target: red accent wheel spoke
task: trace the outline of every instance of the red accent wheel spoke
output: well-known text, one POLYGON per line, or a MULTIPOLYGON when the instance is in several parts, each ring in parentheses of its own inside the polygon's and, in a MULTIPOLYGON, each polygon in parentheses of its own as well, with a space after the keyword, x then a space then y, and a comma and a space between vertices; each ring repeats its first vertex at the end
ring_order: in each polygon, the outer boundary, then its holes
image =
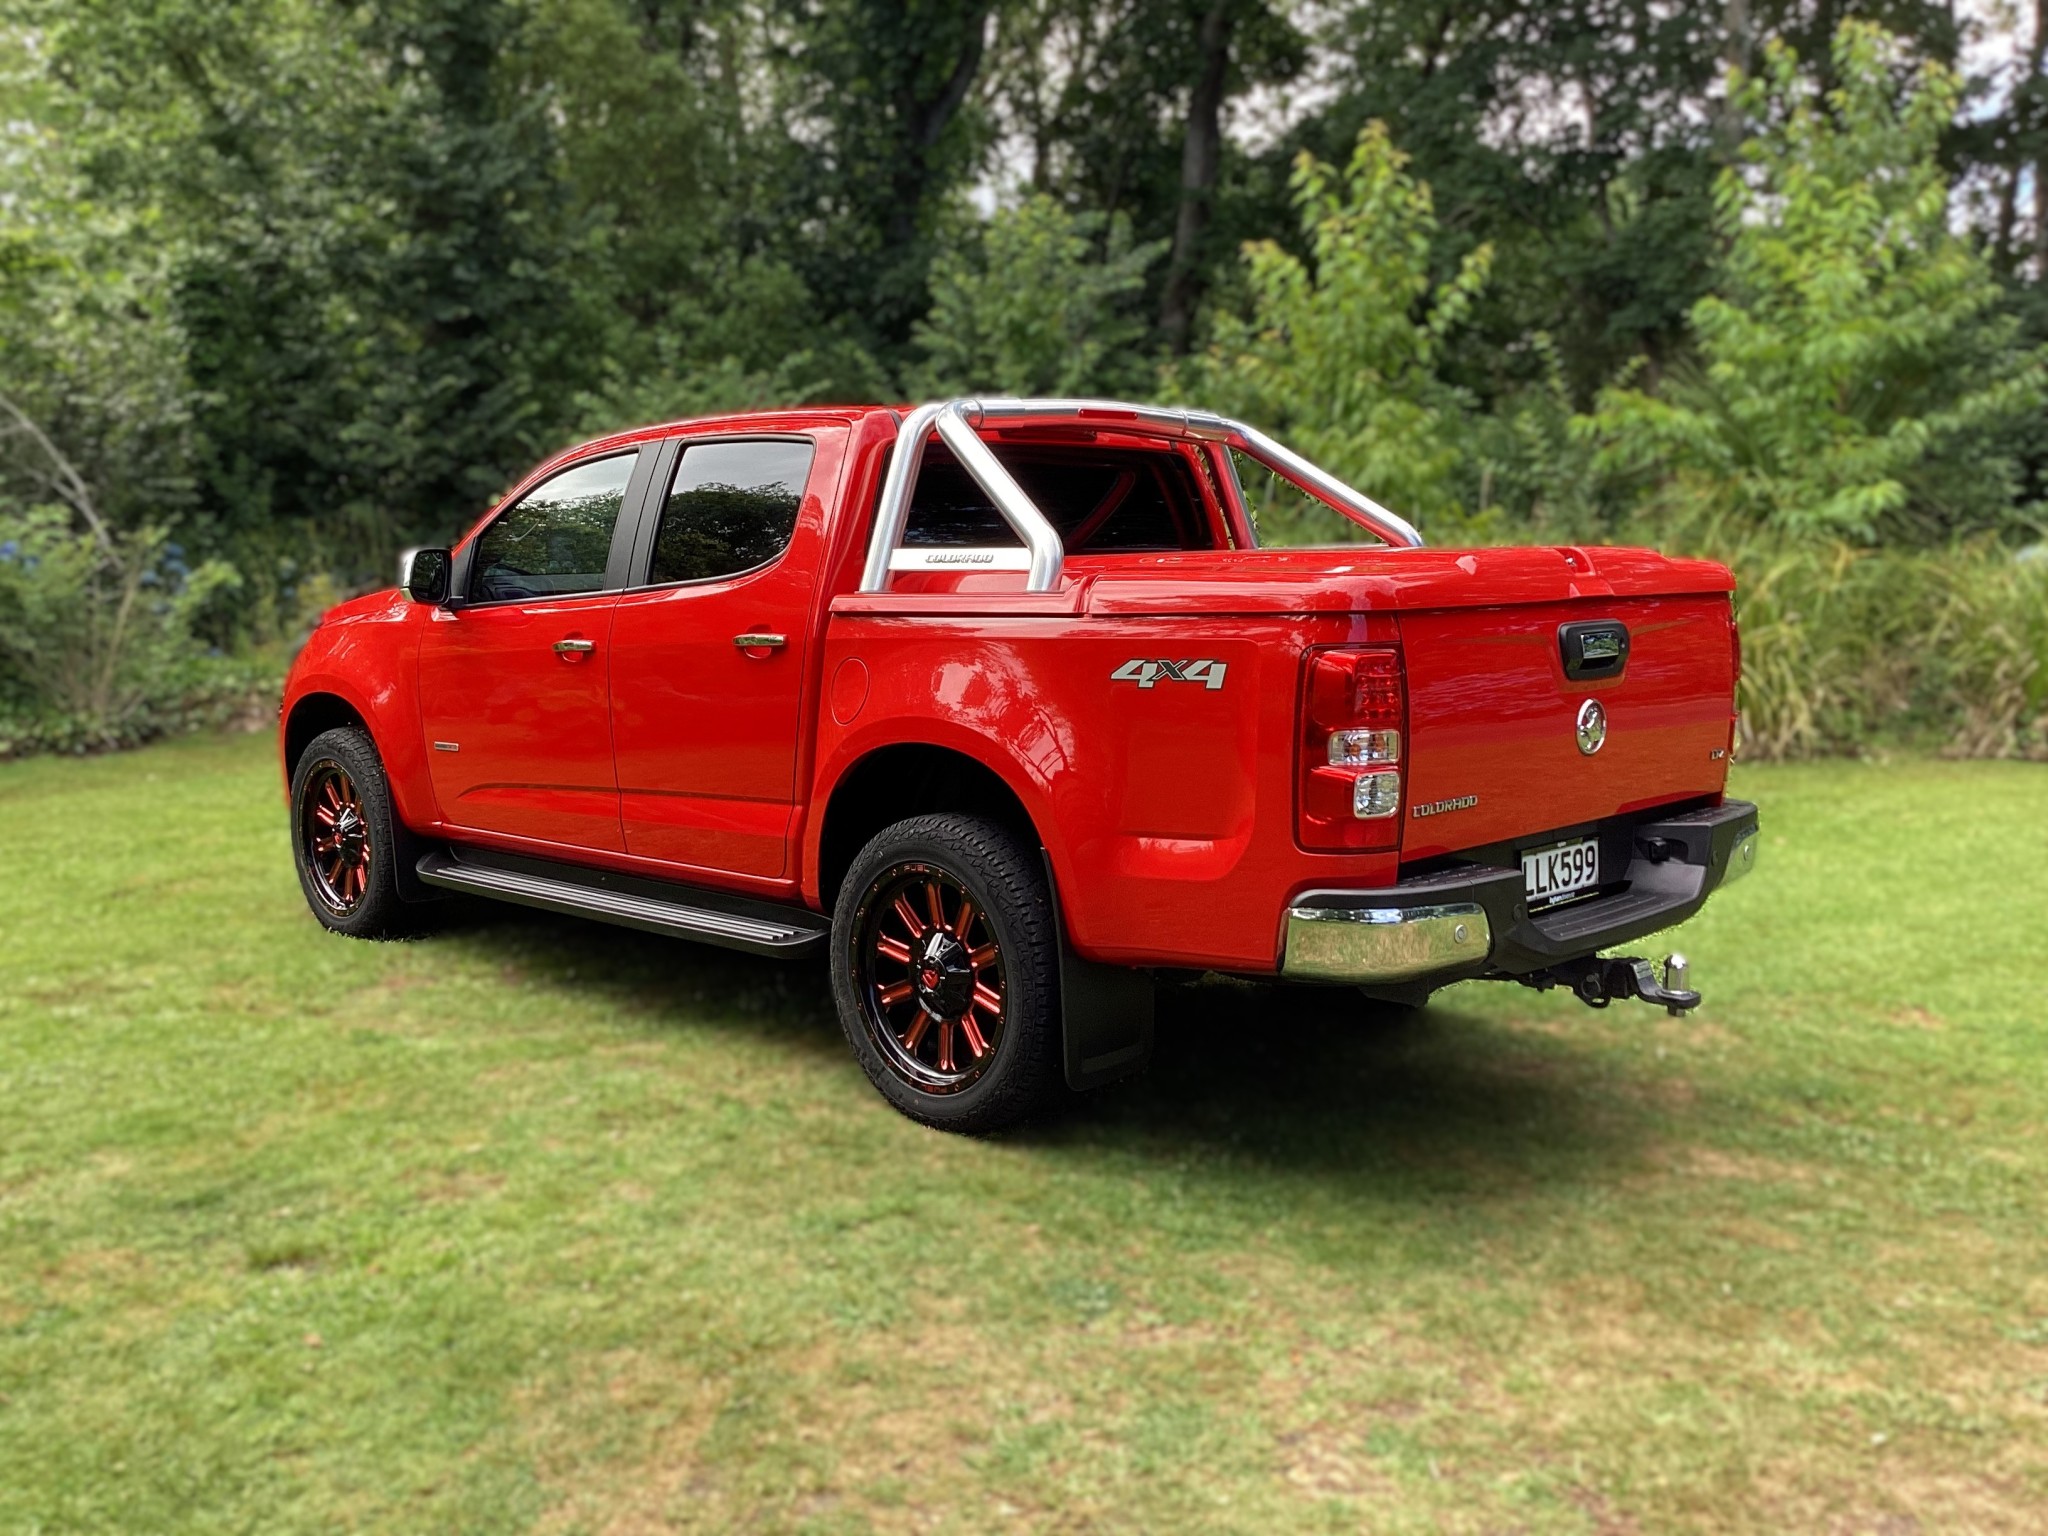
POLYGON ((990 1069, 1004 1047, 1006 974, 991 915, 961 877, 938 863, 907 857, 877 876, 862 901, 860 925, 849 950, 869 1037, 890 1072, 916 1091, 933 1094, 959 1093, 990 1069))
POLYGON ((899 894, 895 900, 894 906, 897 913, 905 923, 912 939, 921 938, 926 931, 925 924, 912 907, 905 894, 899 894))

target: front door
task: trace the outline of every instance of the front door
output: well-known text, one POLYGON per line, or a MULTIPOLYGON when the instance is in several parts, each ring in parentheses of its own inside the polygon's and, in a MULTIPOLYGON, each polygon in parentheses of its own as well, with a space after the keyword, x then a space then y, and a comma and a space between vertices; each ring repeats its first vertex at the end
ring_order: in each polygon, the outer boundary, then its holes
POLYGON ((785 873, 787 836, 794 805, 800 697, 820 543, 820 482, 836 473, 838 457, 808 437, 686 442, 676 461, 652 540, 647 585, 622 597, 612 621, 612 728, 626 847, 631 854, 714 871, 773 878, 785 873))
POLYGON ((502 511, 472 541, 462 604, 433 612, 423 630, 419 675, 421 707, 433 782, 443 818, 457 827, 587 849, 624 850, 607 710, 612 626, 624 556, 614 548, 638 455, 629 451, 579 463, 554 474, 502 511))

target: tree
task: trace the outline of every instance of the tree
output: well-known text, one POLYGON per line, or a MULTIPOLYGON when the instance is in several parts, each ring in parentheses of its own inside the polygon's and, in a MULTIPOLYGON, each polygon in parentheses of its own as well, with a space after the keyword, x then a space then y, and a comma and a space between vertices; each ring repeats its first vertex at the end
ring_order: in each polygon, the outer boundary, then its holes
POLYGON ((2020 478, 2015 450, 2048 406, 2048 353, 2022 346, 1990 267, 1972 241, 1952 231, 1938 145, 1958 103, 1959 83, 1951 70, 1926 62, 1898 87, 1898 46, 1876 27, 1847 22, 1834 37, 1828 90, 1807 81, 1790 47, 1769 45, 1759 75, 1734 84, 1739 107, 1757 124, 1741 158, 1716 184, 1716 219, 1725 247, 1713 290, 1691 310, 1699 365, 1667 376, 1661 389, 1609 388, 1579 430, 1598 443, 1604 470, 1646 478, 1759 526, 1786 532, 1922 540, 1999 524, 2011 516, 2020 478))
POLYGON ((1303 154, 1293 175, 1294 198, 1309 255, 1305 261, 1268 241, 1245 248, 1250 316, 1219 315, 1209 352, 1181 376, 1187 389, 1273 431, 1302 453, 1414 520, 1457 518, 1462 510, 1457 479, 1470 399, 1440 376, 1446 344, 1486 284, 1491 253, 1485 246, 1463 258, 1450 280, 1435 283, 1431 272, 1438 229, 1429 187, 1411 176, 1382 123, 1363 130, 1343 170, 1303 154))
POLYGON ((794 30, 788 109, 800 123, 805 165, 781 211, 787 220, 812 232, 799 263, 811 288, 831 310, 858 317, 865 341, 884 354, 900 351, 928 303, 926 276, 940 219, 954 190, 978 164, 985 137, 975 106, 993 20, 992 0, 782 0, 794 30))
POLYGON ((998 213, 941 255, 932 269, 933 306, 914 337, 927 356, 915 373, 918 392, 933 395, 978 391, 1022 395, 1115 394, 1149 381, 1144 324, 1130 300, 1142 290, 1145 272, 1162 254, 1166 242, 1133 243, 1128 218, 1071 213, 1040 193, 998 213))

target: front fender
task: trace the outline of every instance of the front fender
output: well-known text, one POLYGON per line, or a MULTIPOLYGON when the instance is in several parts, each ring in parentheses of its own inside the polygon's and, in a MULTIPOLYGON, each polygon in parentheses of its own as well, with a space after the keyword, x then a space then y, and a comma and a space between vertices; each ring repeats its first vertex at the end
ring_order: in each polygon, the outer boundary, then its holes
POLYGON ((437 824, 442 818, 428 772, 417 692, 418 624, 413 616, 421 610, 400 592, 360 599, 331 612, 309 638, 290 670, 281 707, 280 758, 287 789, 293 764, 284 760, 293 713, 308 700, 324 694, 340 700, 365 722, 382 759, 397 814, 408 827, 419 829, 437 824))

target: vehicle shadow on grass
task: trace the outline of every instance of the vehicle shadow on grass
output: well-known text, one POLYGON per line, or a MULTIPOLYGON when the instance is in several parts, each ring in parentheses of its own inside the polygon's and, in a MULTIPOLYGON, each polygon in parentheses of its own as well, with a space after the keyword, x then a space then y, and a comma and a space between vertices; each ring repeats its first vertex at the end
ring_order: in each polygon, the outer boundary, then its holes
POLYGON ((1143 1156, 1177 1159, 1194 1148, 1373 1190, 1378 1196, 1487 1199, 1547 1183, 1607 1182, 1634 1165, 1667 1132, 1654 1105, 1657 1084, 1636 1079, 1612 1054, 1576 1044, 1567 1031, 1529 1031, 1460 1006, 1455 991, 1426 1009, 1411 1011, 1374 1006, 1349 990, 1213 985, 1160 988, 1154 1058, 1145 1076, 1082 1097, 1061 1120, 1021 1131, 1018 1137, 1054 1149, 1118 1148, 1143 1156))
MULTIPOLYGON (((1144 1076, 1069 1100, 1055 1114, 1002 1135, 1002 1142, 1058 1158, 1113 1153, 1180 1164, 1192 1153, 1260 1164, 1415 1198, 1485 1199, 1549 1183, 1611 1182, 1673 1131, 1669 1084, 1630 1057, 1571 1038, 1576 1012, 1559 1012, 1565 1028, 1520 1028, 1496 1014, 1460 1009, 1458 992, 1416 1012, 1378 1007, 1348 990, 1214 983, 1159 988, 1155 1056, 1144 1076)), ((822 962, 786 962, 485 903, 450 902, 436 927, 483 953, 578 988, 602 991, 619 1007, 662 1029, 758 1030, 769 1021, 786 1049, 846 1063, 848 1091, 869 1093, 842 1039, 822 962)), ((1531 1013, 1557 1012, 1531 996, 1531 1013)))

